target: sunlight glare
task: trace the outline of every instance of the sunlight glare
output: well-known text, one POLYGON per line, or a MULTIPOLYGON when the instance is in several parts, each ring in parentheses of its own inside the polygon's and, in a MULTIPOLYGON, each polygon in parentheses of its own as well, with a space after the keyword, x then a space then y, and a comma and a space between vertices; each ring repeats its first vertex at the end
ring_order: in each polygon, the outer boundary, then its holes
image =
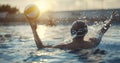
POLYGON ((34 3, 39 7, 41 13, 43 13, 49 11, 51 9, 51 5, 50 1, 42 0, 39 1, 34 3))

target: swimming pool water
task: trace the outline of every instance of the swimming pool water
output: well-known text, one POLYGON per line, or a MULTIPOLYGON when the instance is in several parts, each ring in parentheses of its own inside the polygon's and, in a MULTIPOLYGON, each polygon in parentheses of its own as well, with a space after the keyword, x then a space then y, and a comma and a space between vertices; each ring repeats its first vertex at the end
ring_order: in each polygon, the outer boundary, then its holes
MULTIPOLYGON (((30 26, 26 25, 20 25, 18 26, 1 26, 0 29, 0 35, 3 35, 0 38, 2 38, 0 42, 0 63, 38 63, 36 62, 41 63, 120 63, 120 26, 118 25, 113 25, 105 34, 99 46, 98 47, 103 50, 107 51, 107 54, 105 55, 90 55, 86 57, 88 58, 81 58, 79 54, 76 54, 68 53, 68 51, 52 48, 46 48, 38 50, 35 44, 32 32, 30 28, 30 26), (5 37, 3 36, 7 34, 11 34, 12 37, 5 37)), ((43 42, 44 45, 57 45, 61 43, 69 43, 71 41, 70 30, 71 25, 60 25, 51 27, 43 25, 39 25, 37 30, 40 37, 43 42)), ((94 31, 98 30, 98 28, 94 26, 89 26, 89 33, 87 35, 86 39, 93 36, 96 33, 92 31, 94 31)))

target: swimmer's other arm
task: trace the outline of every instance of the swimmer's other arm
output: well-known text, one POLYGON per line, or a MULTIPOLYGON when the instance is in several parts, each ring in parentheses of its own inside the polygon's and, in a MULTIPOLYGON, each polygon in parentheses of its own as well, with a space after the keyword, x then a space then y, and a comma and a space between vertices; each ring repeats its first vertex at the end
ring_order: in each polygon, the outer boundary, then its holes
POLYGON ((98 34, 98 36, 94 38, 90 38, 90 42, 92 43, 92 47, 94 47, 98 46, 101 41, 102 38, 104 34, 110 27, 111 23, 113 20, 116 14, 116 12, 112 12, 112 14, 110 18, 111 19, 106 20, 105 22, 106 22, 102 28, 97 32, 98 34))

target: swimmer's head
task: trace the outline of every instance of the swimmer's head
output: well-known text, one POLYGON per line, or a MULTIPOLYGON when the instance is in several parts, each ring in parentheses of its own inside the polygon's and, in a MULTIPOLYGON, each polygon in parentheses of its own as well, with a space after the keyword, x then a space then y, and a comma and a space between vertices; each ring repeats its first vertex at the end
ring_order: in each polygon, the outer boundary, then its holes
POLYGON ((71 28, 71 36, 74 38, 83 38, 86 34, 88 32, 87 25, 85 24, 86 23, 81 20, 76 20, 78 21, 74 21, 71 28))

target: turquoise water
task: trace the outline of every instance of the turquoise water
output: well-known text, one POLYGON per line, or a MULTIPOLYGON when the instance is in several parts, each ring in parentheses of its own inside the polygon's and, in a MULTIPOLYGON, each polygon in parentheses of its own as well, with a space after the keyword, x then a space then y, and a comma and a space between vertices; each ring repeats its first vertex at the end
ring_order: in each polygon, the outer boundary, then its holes
MULTIPOLYGON (((1 38, 0 45, 0 63, 120 63, 120 29, 119 25, 113 25, 107 32, 104 36, 99 46, 98 47, 103 50, 107 51, 107 54, 105 55, 99 55, 101 54, 95 55, 89 55, 85 58, 81 58, 80 55, 81 54, 76 54, 68 53, 68 51, 52 48, 46 48, 39 50, 37 50, 37 48, 35 44, 32 32, 29 26, 25 25, 20 25, 18 26, 1 26, 0 29, 0 40, 1 38), (7 34, 11 35, 11 37, 6 37, 7 34)), ((37 30, 39 35, 42 40, 44 45, 57 45, 63 43, 69 43, 71 40, 71 38, 69 30, 71 26, 69 25, 60 25, 51 27, 43 25, 39 25, 37 30)), ((89 26, 89 32, 85 38, 87 41, 87 38, 92 37, 96 34, 95 33, 100 27, 93 26, 89 26)))

